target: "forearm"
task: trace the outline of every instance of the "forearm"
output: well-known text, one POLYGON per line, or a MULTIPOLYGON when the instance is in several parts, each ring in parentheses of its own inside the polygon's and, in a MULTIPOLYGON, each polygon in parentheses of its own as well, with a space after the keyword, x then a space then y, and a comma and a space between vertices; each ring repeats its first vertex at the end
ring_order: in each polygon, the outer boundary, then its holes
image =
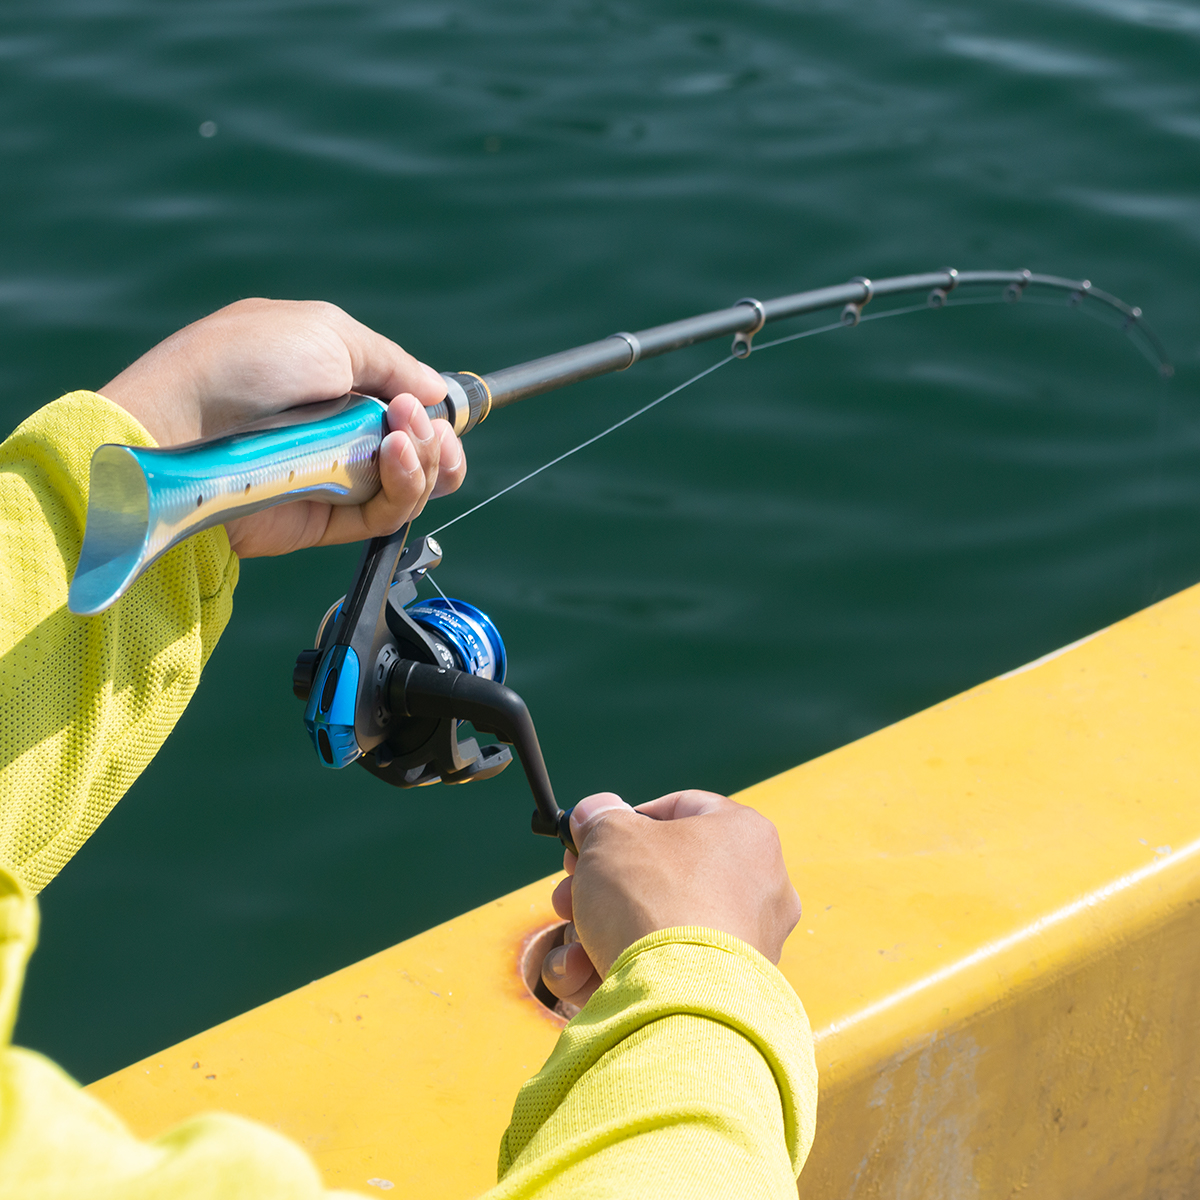
POLYGON ((701 929, 674 929, 641 940, 619 960, 602 987, 564 1033, 545 1068, 521 1090, 500 1154, 500 1183, 487 1198, 605 1195, 661 1197, 794 1196, 796 1177, 811 1145, 815 1116, 816 1078, 808 1023, 797 997, 772 965, 738 939, 701 929))
POLYGON ((94 393, 77 392, 39 410, 0 446, 0 707, 10 718, 0 724, 0 862, 14 870, 34 893, 44 886, 87 838, 156 753, 193 695, 202 668, 229 618, 238 565, 222 528, 207 531, 165 555, 111 610, 97 617, 76 617, 66 611, 67 587, 83 540, 90 454, 102 442, 154 445, 150 436, 127 412, 94 393))

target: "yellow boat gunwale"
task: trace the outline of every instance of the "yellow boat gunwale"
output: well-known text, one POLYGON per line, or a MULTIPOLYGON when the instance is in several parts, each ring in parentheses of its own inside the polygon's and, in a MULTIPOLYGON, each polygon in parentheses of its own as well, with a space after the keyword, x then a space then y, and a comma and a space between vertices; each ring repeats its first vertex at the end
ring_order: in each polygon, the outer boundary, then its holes
MULTIPOLYGON (((1091 637, 740 793, 776 822, 805 910, 779 965, 805 1002, 815 1033, 822 1088, 817 1141, 799 1186, 805 1196, 1125 1195, 1190 1194, 1200 1186, 1200 602, 1196 586, 1091 637)), ((307 1145, 332 1185, 369 1190, 366 1180, 379 1177, 415 1193, 474 1196, 494 1180, 496 1149, 516 1091, 549 1054, 561 1023, 532 997, 522 975, 522 948, 557 921, 549 905, 553 879, 542 880, 216 1027, 91 1086, 146 1137, 198 1111, 219 1107, 262 1120, 307 1145)))

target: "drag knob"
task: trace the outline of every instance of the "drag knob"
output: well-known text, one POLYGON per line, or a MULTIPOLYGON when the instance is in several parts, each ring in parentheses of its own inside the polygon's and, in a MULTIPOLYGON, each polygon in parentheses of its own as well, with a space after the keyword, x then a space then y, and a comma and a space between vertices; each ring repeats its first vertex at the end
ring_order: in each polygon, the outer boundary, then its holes
POLYGON ((293 692, 299 699, 307 701, 315 681, 316 674, 322 658, 322 651, 315 649, 306 649, 298 655, 293 672, 293 692))

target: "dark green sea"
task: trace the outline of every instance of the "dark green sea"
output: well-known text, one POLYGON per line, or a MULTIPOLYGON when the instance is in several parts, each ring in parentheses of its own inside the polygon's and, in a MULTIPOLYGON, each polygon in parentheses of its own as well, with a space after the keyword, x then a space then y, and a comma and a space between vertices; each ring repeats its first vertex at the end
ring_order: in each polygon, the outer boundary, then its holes
MULTIPOLYGON (((66 389, 97 387, 174 328, 247 295, 331 299, 441 369, 491 370, 609 334, 801 288, 936 268, 1024 268, 1086 278, 1144 308, 1179 367, 1166 386, 1125 338, 1076 311, 1025 304, 915 314, 795 343, 734 364, 445 533, 441 587, 488 610, 508 641, 511 683, 530 703, 560 800, 607 787, 638 801, 683 785, 736 791, 1071 641, 1200 579, 1200 3, 1177 0, 948 0, 603 1, 4 0, 0 15, 0 394, 5 430, 66 389)), ((289 686, 293 659, 349 578, 355 547, 244 563, 234 617, 177 732, 113 815, 43 895, 43 942, 33 961, 17 1035, 87 1081, 555 869, 559 852, 528 833, 530 802, 519 770, 469 788, 392 791, 360 769, 320 769, 289 686)), ((468 439, 469 481, 424 519, 428 530, 724 355, 713 343, 498 413, 468 439)))

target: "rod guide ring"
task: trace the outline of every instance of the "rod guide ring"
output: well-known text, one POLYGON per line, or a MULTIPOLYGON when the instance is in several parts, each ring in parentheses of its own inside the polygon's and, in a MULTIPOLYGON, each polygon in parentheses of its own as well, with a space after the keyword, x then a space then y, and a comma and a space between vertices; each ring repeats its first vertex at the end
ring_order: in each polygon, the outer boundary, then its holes
POLYGON ((947 282, 931 290, 927 298, 928 307, 936 309, 943 307, 946 303, 950 292, 954 290, 958 283, 958 271, 953 268, 946 268, 947 282))
POLYGON ((841 320, 843 324, 852 327, 857 325, 860 321, 863 308, 873 299, 874 291, 872 281, 866 277, 858 276, 849 282, 861 284, 864 289, 864 295, 861 300, 848 302, 841 312, 841 320))
POLYGON ((743 358, 748 357, 752 349, 752 340, 756 333, 762 329, 766 322, 765 306, 758 299, 747 297, 739 300, 731 307, 748 306, 753 308, 757 316, 757 323, 751 329, 735 332, 731 348, 732 355, 737 358, 743 358))
MULTIPOLYGON (((1010 302, 1015 302, 1021 299, 1025 289, 1032 280, 1032 272, 1028 269, 1023 269, 1018 279, 1009 283, 1004 292, 1004 298, 1010 302)), ((1090 288, 1090 282, 1085 281, 1085 286, 1090 288)))

